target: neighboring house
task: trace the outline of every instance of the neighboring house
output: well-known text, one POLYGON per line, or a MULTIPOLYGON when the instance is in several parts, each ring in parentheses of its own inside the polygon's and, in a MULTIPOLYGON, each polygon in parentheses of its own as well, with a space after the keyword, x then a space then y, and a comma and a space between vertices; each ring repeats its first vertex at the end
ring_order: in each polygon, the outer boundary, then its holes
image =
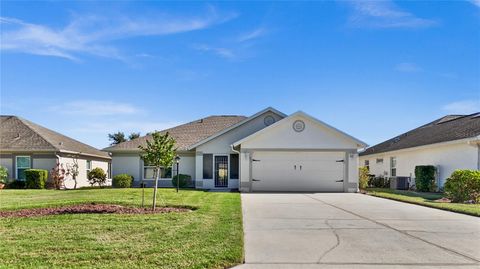
MULTIPOLYGON (((22 118, 14 116, 0 116, 0 165, 7 168, 9 173, 9 177, 14 179, 25 180, 24 170, 32 168, 50 170, 55 167, 58 161, 65 169, 77 162, 79 169, 79 174, 77 178, 77 187, 88 186, 87 177, 87 171, 97 167, 102 168, 109 176, 110 170, 111 158, 108 153, 96 149, 90 146, 31 122, 22 118)), ((65 180, 65 188, 73 188, 74 182, 70 177, 65 180)))
POLYGON ((477 113, 469 115, 448 115, 381 143, 371 147, 360 153, 360 165, 368 167, 371 174, 378 176, 386 176, 390 177, 403 176, 414 178, 415 165, 433 165, 437 167, 437 186, 442 187, 447 179, 455 169, 480 169, 480 113, 477 113))
MULTIPOLYGON (((366 144, 302 112, 297 112, 289 116, 272 108, 268 108, 249 117, 237 116, 211 116, 162 131, 167 132, 176 139, 180 161, 180 173, 190 175, 197 189, 239 189, 243 191, 312 191, 355 192, 358 188, 358 149, 366 147, 366 144)), ((153 168, 145 164, 140 157, 139 145, 143 145, 152 137, 148 135, 104 149, 112 154, 112 167, 113 175, 127 173, 133 176, 137 186, 142 180, 152 185, 153 180, 153 168)), ((171 186, 171 175, 177 173, 170 168, 166 168, 161 171, 162 178, 160 186, 171 186)))

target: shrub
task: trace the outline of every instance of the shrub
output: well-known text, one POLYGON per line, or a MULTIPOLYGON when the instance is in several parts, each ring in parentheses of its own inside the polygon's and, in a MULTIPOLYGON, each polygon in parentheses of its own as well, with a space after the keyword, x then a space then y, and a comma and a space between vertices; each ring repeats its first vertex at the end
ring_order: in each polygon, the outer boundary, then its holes
MULTIPOLYGON (((180 174, 179 177, 179 186, 180 188, 184 188, 188 186, 191 182, 191 177, 190 175, 180 174)), ((177 185, 177 175, 175 175, 172 179, 172 184, 175 188, 177 185)))
POLYGON ((1 166, 0 167, 0 183, 6 184, 7 183, 8 175, 8 171, 5 167, 1 166))
POLYGON ((25 189, 26 185, 26 182, 22 180, 11 180, 5 187, 8 189, 25 189))
POLYGON ((26 169, 25 172, 26 181, 25 182, 26 186, 24 186, 28 189, 45 189, 45 184, 48 178, 48 172, 47 170, 39 169, 26 169))
POLYGON ((435 191, 436 186, 435 181, 435 174, 436 170, 435 166, 429 165, 422 165, 420 166, 416 166, 415 169, 415 182, 416 190, 422 192, 435 191))
POLYGON ((107 176, 103 169, 97 167, 88 172, 87 176, 89 183, 93 186, 96 184, 98 184, 98 186, 102 186, 106 183, 107 177, 107 176))
POLYGON ((116 175, 113 177, 113 181, 112 183, 113 187, 118 188, 130 188, 132 185, 133 178, 131 175, 125 174, 118 174, 120 175, 116 175))
POLYGON ((454 202, 463 202, 471 200, 476 203, 480 202, 480 171, 476 170, 455 170, 452 174, 447 180, 444 186, 446 196, 454 202))
POLYGON ((381 176, 376 176, 378 177, 370 177, 369 184, 369 186, 376 188, 389 188, 390 186, 389 179, 385 177, 381 176))
POLYGON ((362 189, 366 189, 368 186, 370 178, 369 173, 369 169, 366 167, 360 167, 359 170, 359 188, 362 189))

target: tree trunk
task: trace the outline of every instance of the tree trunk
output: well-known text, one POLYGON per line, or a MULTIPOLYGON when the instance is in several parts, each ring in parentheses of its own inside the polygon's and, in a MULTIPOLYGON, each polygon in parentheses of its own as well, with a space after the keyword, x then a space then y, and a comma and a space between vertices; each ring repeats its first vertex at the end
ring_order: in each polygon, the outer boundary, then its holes
POLYGON ((156 207, 156 201, 158 185, 159 175, 160 169, 161 168, 157 167, 156 168, 155 184, 154 188, 153 203, 152 210, 155 211, 156 207))

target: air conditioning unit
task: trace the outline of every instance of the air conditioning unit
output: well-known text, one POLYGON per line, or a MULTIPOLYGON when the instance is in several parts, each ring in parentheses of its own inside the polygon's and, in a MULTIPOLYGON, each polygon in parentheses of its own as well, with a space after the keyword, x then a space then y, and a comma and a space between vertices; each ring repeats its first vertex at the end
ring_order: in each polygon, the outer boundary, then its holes
POLYGON ((407 190, 409 189, 409 185, 410 177, 406 177, 399 176, 395 177, 390 177, 390 187, 391 189, 400 190, 407 190))

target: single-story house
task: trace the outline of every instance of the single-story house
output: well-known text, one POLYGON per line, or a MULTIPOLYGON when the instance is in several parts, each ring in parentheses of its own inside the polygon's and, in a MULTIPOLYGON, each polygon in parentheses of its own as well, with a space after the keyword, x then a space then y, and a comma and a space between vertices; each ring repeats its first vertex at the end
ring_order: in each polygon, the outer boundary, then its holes
POLYGON ((421 165, 433 165, 437 167, 437 186, 441 188, 451 173, 457 169, 480 169, 480 113, 476 113, 469 115, 448 115, 376 145, 368 148, 364 151, 360 153, 360 165, 368 167, 370 173, 377 176, 396 177, 398 176, 415 178, 414 171, 416 166, 421 165))
MULTIPOLYGON (((267 108, 249 117, 239 116, 210 116, 162 131, 162 133, 168 132, 177 142, 177 152, 181 159, 179 165, 180 174, 191 175, 195 189, 239 189, 244 192, 257 191, 301 191, 356 192, 358 188, 358 149, 366 147, 365 143, 303 112, 297 112, 288 116, 273 108, 267 108)), ((113 175, 124 173, 132 175, 137 186, 141 181, 153 183, 153 168, 144 163, 140 157, 139 145, 144 145, 151 135, 135 139, 103 149, 112 154, 112 167, 113 175)), ((166 168, 161 171, 162 179, 159 186, 171 186, 171 176, 177 173, 170 168, 166 168)))
MULTIPOLYGON (((77 187, 89 186, 87 179, 87 172, 92 169, 98 167, 102 168, 110 176, 111 158, 107 152, 101 151, 90 146, 17 116, 2 116, 0 118, 0 165, 8 169, 10 179, 25 180, 24 170, 29 169, 44 169, 49 171, 56 166, 57 162, 61 164, 65 170, 76 162, 78 165, 77 187)), ((71 177, 66 177, 65 182, 65 188, 73 188, 75 184, 71 177)))

